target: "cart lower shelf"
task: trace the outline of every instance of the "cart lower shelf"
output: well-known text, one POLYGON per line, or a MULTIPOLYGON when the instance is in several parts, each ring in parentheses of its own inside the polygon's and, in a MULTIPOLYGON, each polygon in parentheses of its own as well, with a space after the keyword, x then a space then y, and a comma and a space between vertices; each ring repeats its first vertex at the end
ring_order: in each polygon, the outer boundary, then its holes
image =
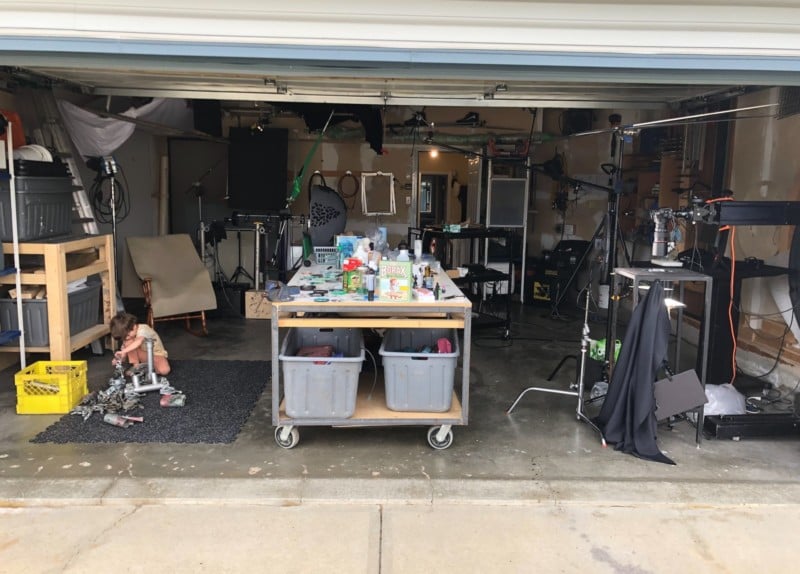
POLYGON ((433 425, 428 432, 428 442, 434 449, 444 449, 452 444, 452 426, 465 424, 461 404, 454 390, 451 408, 445 412, 429 412, 411 411, 405 412, 390 410, 386 405, 384 387, 378 383, 372 391, 372 385, 362 383, 359 387, 354 414, 348 418, 337 419, 329 418, 290 418, 285 411, 285 399, 280 403, 279 424, 275 430, 275 442, 283 448, 293 448, 299 441, 299 432, 297 427, 304 426, 355 427, 390 426, 420 426, 433 425))

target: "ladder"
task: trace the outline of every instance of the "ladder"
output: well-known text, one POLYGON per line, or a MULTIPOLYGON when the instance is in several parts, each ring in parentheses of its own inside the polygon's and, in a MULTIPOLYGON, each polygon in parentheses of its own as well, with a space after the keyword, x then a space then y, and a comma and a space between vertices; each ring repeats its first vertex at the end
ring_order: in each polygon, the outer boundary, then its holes
POLYGON ((68 167, 73 185, 73 208, 86 234, 99 235, 99 230, 85 188, 82 181, 69 136, 63 124, 60 112, 57 105, 55 96, 51 90, 31 89, 31 96, 38 118, 42 121, 41 128, 33 131, 33 139, 38 144, 53 150, 55 155, 61 159, 68 167))
MULTIPOLYGON (((36 143, 54 151, 54 155, 60 159, 67 165, 72 182, 73 196, 73 209, 81 223, 84 233, 91 235, 99 235, 99 231, 78 167, 73 151, 72 143, 62 121, 62 117, 57 105, 55 96, 51 90, 31 89, 30 97, 41 123, 41 128, 33 130, 33 138, 36 143)), ((92 352, 96 355, 103 355, 103 347, 100 340, 93 340, 91 344, 92 352)), ((116 299, 115 303, 118 310, 124 310, 119 292, 115 289, 116 299)), ((111 281, 116 281, 112 276, 111 281)))

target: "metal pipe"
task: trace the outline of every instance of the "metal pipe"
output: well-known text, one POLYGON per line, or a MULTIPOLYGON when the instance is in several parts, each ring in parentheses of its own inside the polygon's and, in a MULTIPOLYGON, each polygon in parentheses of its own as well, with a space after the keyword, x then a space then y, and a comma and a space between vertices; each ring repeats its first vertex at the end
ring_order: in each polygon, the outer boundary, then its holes
POLYGON ((155 375, 154 364, 154 340, 150 338, 146 338, 144 342, 145 342, 147 354, 148 379, 153 380, 153 375, 155 375))
POLYGON ((26 369, 25 330, 23 311, 20 256, 16 190, 13 154, 13 124, 9 121, 7 126, 6 143, 6 160, 8 165, 10 208, 11 214, 12 236, 15 273, 15 284, 17 296, 16 305, 19 335, 20 363, 22 369, 26 369))
MULTIPOLYGON (((443 132, 435 131, 432 145, 440 144, 485 146, 491 138, 498 144, 512 144, 522 140, 527 141, 530 137, 533 143, 537 143, 562 139, 562 137, 540 132, 530 133, 526 131, 513 132, 509 131, 501 134, 493 133, 489 129, 485 133, 475 134, 456 134, 443 132)), ((404 133, 393 133, 388 129, 384 135, 384 144, 412 144, 425 145, 424 136, 415 130, 404 133)), ((335 140, 356 140, 364 138, 364 131, 359 128, 330 128, 326 134, 326 139, 335 140)))
POLYGON ((254 222, 255 229, 254 236, 254 290, 258 291, 261 283, 260 279, 261 273, 260 265, 261 257, 261 236, 265 234, 265 229, 262 222, 254 222))
POLYGON ((134 390, 137 392, 148 392, 157 390, 161 390, 164 386, 163 384, 157 383, 146 385, 138 385, 134 384, 134 390))

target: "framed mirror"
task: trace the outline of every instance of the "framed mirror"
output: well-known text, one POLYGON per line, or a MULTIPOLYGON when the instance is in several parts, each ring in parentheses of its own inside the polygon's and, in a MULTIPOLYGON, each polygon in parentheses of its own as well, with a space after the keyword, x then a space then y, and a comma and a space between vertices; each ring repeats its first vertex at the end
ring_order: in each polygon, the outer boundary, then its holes
POLYGON ((388 215, 394 215, 396 212, 396 207, 394 183, 394 177, 392 173, 374 172, 362 172, 361 177, 361 191, 362 211, 365 216, 388 215))

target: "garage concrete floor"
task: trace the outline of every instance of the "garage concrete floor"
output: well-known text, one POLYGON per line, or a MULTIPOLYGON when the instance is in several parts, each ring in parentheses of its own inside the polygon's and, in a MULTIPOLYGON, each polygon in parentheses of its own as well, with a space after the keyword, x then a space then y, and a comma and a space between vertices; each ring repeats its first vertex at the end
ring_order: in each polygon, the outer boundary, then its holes
MULTIPOLYGON (((277 447, 272 434, 269 386, 236 441, 231 444, 31 444, 29 440, 59 417, 47 415, 16 416, 12 368, 3 373, 0 405, 0 474, 4 479, 155 478, 270 478, 274 480, 360 479, 416 479, 480 480, 522 485, 538 480, 721 482, 728 486, 756 482, 793 483, 800 475, 800 442, 792 440, 705 441, 697 448, 693 426, 681 421, 671 429, 663 424, 658 431, 662 450, 677 462, 676 467, 646 462, 601 446, 597 435, 588 425, 575 421, 573 397, 529 392, 511 415, 504 414, 520 391, 531 384, 567 389, 575 369, 570 361, 550 384, 544 379, 564 355, 578 353, 582 317, 575 311, 573 320, 551 320, 545 308, 517 307, 512 342, 503 342, 489 332, 474 332, 470 425, 454 428, 454 444, 446 451, 435 451, 426 444, 426 427, 354 428, 301 427, 300 445, 289 451, 277 447)), ((195 337, 185 332, 179 323, 160 323, 158 328, 172 359, 270 359, 269 321, 246 320, 224 305, 210 316, 209 337, 195 337)), ((102 357, 93 356, 88 350, 77 353, 89 360, 90 388, 102 388, 111 374, 109 351, 102 357)), ((590 324, 594 337, 603 336, 603 323, 590 324)))
MULTIPOLYGON (((551 384, 544 379, 564 355, 578 353, 582 317, 575 311, 572 320, 551 320, 545 308, 517 307, 512 342, 504 342, 483 331, 474 333, 470 425, 454 428, 454 445, 438 452, 427 446, 424 427, 342 429, 302 427, 299 446, 291 450, 280 449, 274 442, 271 423, 269 386, 234 444, 31 444, 29 440, 59 417, 46 415, 22 416, 14 414, 13 368, 2 373, 0 384, 0 497, 6 505, 167 505, 171 502, 224 505, 329 505, 376 504, 399 511, 383 528, 404 523, 411 533, 418 518, 391 505, 439 505, 436 520, 460 520, 461 504, 483 509, 479 515, 501 527, 514 517, 492 507, 533 505, 540 509, 546 507, 575 504, 574 509, 605 508, 602 523, 616 507, 650 509, 668 522, 701 509, 714 509, 704 519, 709 530, 733 509, 745 513, 757 505, 759 515, 742 520, 739 526, 775 533, 786 531, 787 519, 772 525, 770 508, 786 510, 800 504, 800 440, 703 441, 698 449, 693 426, 684 421, 658 427, 661 449, 678 463, 674 466, 652 463, 602 447, 595 431, 575 419, 573 397, 529 392, 511 416, 504 413, 522 389, 531 384, 567 389, 575 370, 566 366, 551 384)), ((193 337, 176 324, 160 324, 159 331, 173 359, 270 359, 268 322, 242 318, 224 306, 210 317, 208 338, 193 337)), ((78 354, 89 360, 90 388, 102 387, 110 374, 110 354, 97 358, 86 350, 78 354)), ((341 571, 380 571, 389 554, 362 568, 345 568, 341 571)), ((524 548, 523 528, 502 544, 524 548)), ((602 571, 646 572, 660 569, 617 568, 611 560, 602 571)), ((178 521, 195 519, 176 510, 163 510, 178 521)), ((574 528, 565 523, 562 534, 550 533, 550 538, 575 535, 574 528)), ((593 337, 603 336, 603 324, 591 323, 593 337)), ((717 564, 706 571, 739 571, 717 564)), ((408 570, 387 564, 383 572, 408 570)), ((585 539, 595 526, 582 525, 585 539)), ((393 559, 404 562, 400 545, 393 559)), ((527 527, 542 534, 538 521, 527 527)), ((598 522, 596 528, 613 528, 613 519, 604 526, 598 522)), ((376 519, 368 513, 355 521, 376 519)), ((457 571, 431 564, 438 571, 457 571)), ((118 520, 113 512, 103 520, 118 520)), ((347 511, 338 518, 348 523, 347 511)))

